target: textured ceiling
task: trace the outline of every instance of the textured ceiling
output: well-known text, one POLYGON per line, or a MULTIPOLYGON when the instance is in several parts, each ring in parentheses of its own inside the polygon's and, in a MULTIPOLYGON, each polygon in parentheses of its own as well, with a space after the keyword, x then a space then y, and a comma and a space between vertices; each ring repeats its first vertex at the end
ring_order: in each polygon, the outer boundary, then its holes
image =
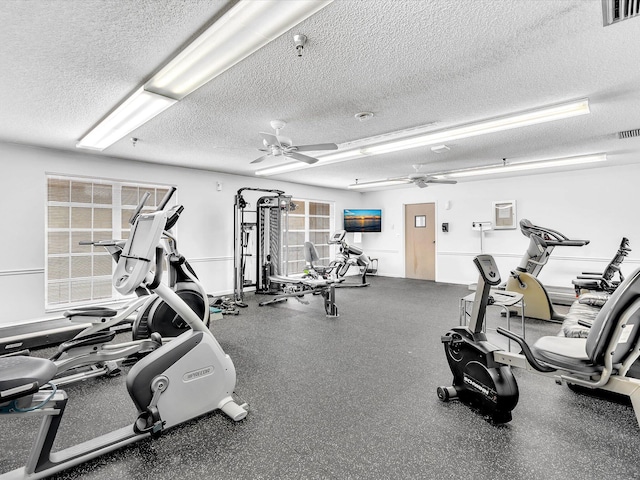
MULTIPOLYGON (((288 123, 283 133, 297 144, 333 142, 342 143, 432 123, 434 130, 588 96, 591 108, 590 115, 452 142, 448 152, 436 155, 427 147, 293 172, 276 178, 302 183, 346 188, 347 184, 409 174, 413 164, 424 164, 422 171, 431 172, 498 163, 504 157, 516 162, 606 151, 611 165, 640 161, 640 139, 617 140, 616 131, 640 128, 640 17, 603 28, 601 0, 337 0, 333 3, 107 149, 97 154, 253 176, 256 169, 280 163, 274 158, 253 166, 249 162, 261 155, 259 131, 270 131, 269 120, 282 119, 288 123), (292 34, 303 33, 309 38, 302 57, 296 55, 292 34), (365 123, 353 116, 364 110, 376 115, 365 123), (134 148, 129 137, 141 139, 134 148)), ((92 0, 22 0, 5 2, 0 9, 0 140, 76 151, 75 143, 101 118, 150 77, 190 39, 234 3, 222 0, 139 0, 135 2, 92 0)))

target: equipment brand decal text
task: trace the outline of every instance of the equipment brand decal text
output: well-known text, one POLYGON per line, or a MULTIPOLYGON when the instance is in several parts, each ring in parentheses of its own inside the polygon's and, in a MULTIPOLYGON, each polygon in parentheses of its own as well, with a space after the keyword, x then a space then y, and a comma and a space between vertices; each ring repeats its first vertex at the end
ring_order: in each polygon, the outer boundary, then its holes
POLYGON ((183 376, 183 382, 189 382, 204 377, 208 376, 213 374, 214 370, 214 366, 208 366, 200 369, 185 373, 183 376))

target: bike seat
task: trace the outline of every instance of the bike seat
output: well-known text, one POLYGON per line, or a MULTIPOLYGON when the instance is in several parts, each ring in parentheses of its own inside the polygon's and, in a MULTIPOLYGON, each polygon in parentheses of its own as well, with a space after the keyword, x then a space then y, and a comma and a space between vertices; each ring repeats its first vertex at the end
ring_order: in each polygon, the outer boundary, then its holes
POLYGON ((47 359, 27 356, 15 356, 13 357, 0 357, 0 404, 37 392, 41 387, 52 379, 57 374, 57 368, 54 362, 47 359))
POLYGON ((574 338, 551 336, 546 336, 541 338, 531 346, 531 351, 535 358, 550 366, 565 370, 572 372, 578 372, 590 375, 602 372, 603 366, 595 364, 590 360, 586 352, 586 338, 574 338))

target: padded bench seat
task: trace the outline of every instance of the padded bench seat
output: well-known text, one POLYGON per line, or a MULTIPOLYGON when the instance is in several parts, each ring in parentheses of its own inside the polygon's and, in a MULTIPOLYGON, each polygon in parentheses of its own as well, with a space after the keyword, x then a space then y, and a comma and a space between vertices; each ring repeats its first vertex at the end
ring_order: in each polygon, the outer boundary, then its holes
POLYGON ((589 375, 598 373, 602 371, 602 365, 594 365, 589 358, 586 352, 586 338, 574 338, 568 339, 550 336, 546 336, 539 339, 531 348, 534 357, 548 365, 574 372, 581 372, 589 375))
POLYGON ((563 322, 559 336, 563 336, 573 338, 586 338, 589 333, 591 325, 610 295, 605 293, 589 293, 581 295, 571 306, 570 309, 563 322), (589 326, 580 324, 586 322, 589 326))

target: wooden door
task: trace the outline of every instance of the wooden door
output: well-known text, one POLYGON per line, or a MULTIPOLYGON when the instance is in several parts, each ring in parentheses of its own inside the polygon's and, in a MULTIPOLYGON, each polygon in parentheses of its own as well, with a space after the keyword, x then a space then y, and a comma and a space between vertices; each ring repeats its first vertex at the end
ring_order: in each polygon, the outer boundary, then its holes
POLYGON ((405 205, 405 277, 410 278, 428 280, 435 280, 435 235, 436 231, 435 216, 435 203, 424 203, 422 204, 415 204, 405 205))

